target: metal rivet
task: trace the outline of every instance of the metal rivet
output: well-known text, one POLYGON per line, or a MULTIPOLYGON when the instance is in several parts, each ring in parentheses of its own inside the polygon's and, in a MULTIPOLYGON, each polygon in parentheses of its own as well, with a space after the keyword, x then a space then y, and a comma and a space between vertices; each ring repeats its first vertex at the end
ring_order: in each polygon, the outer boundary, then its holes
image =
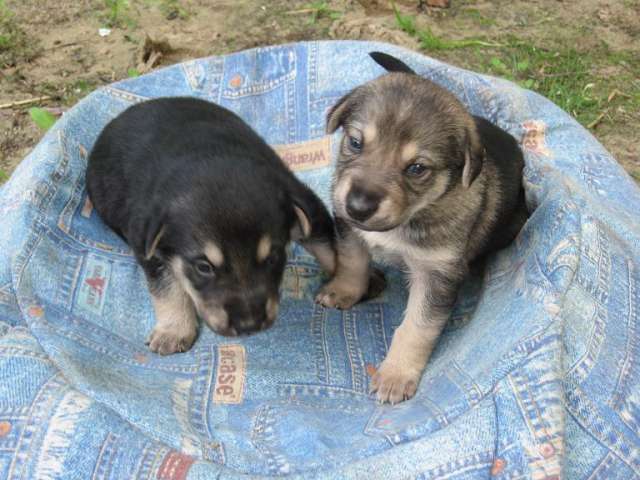
POLYGON ((147 363, 148 361, 148 357, 145 355, 141 353, 136 353, 134 356, 134 358, 137 362, 142 363, 147 363))
POLYGON ((237 74, 231 78, 229 82, 230 86, 234 88, 236 88, 240 87, 243 83, 243 77, 239 74, 237 74))
POLYGON ((491 475, 497 475, 501 473, 504 469, 506 465, 506 461, 502 459, 498 458, 499 459, 495 459, 492 465, 491 470, 491 475))
POLYGON ((540 451, 541 455, 545 458, 549 458, 555 454, 555 450, 554 446, 550 443, 545 443, 540 446, 540 451))
POLYGON ((28 309, 28 311, 29 315, 33 317, 42 317, 44 313, 44 309, 40 306, 36 305, 32 306, 28 309))
POLYGON ((4 437, 9 434, 12 428, 11 422, 7 421, 0 421, 0 437, 4 437))

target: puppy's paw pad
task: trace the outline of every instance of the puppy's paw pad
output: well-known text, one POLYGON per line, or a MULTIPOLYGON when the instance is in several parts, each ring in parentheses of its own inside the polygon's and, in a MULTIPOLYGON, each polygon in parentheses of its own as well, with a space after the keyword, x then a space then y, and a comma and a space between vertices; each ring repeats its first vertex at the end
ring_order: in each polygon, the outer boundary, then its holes
POLYGON ((404 372, 396 366, 386 365, 383 363, 378 371, 373 375, 371 383, 371 393, 375 393, 379 402, 395 404, 411 398, 415 395, 420 377, 419 373, 404 372))
POLYGON ((146 342, 152 352, 162 355, 168 355, 174 353, 185 352, 189 350, 193 344, 195 340, 197 332, 195 331, 184 334, 169 330, 165 330, 154 328, 154 329, 146 342))
POLYGON ((354 305, 362 298, 362 294, 346 288, 339 282, 332 281, 322 287, 316 297, 316 302, 328 308, 347 309, 351 308, 354 305))

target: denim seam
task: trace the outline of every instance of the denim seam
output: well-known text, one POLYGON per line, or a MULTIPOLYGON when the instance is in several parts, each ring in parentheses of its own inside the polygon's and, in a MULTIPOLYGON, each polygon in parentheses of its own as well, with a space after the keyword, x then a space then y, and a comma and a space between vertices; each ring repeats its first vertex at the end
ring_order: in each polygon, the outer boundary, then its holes
POLYGON ((204 438, 209 439, 213 439, 214 437, 209 425, 208 414, 208 407, 211 397, 212 379, 214 375, 215 361, 214 346, 209 346, 201 348, 197 352, 199 363, 198 368, 194 375, 194 379, 190 391, 189 398, 190 396, 189 404, 193 406, 190 417, 190 423, 193 429, 204 438))
POLYGON ((326 333, 325 329, 326 323, 326 310, 318 305, 314 303, 311 318, 311 338, 313 339, 316 374, 319 381, 328 384, 330 377, 330 364, 326 339, 326 333))
POLYGON ((43 419, 51 414, 51 405, 56 398, 58 398, 70 389, 69 385, 63 382, 64 379, 60 371, 56 371, 43 383, 35 396, 30 409, 28 418, 23 427, 16 445, 15 454, 12 460, 9 470, 8 480, 15 478, 29 478, 25 469, 33 466, 25 462, 33 456, 28 452, 33 452, 42 440, 35 438, 42 433, 43 419))
POLYGON ((117 444, 118 436, 111 432, 108 432, 97 457, 91 480, 99 480, 104 479, 109 480, 114 459, 117 452, 117 444))
POLYGON ((455 461, 442 464, 418 475, 416 478, 421 479, 436 479, 443 480, 449 478, 454 475, 458 475, 469 471, 476 470, 483 467, 487 469, 491 467, 493 460, 493 453, 490 451, 486 451, 459 459, 455 461))
POLYGON ((585 395, 580 387, 576 387, 575 389, 566 391, 566 407, 568 412, 574 419, 584 430, 604 447, 614 454, 629 467, 634 473, 640 477, 640 452, 634 445, 623 441, 624 436, 621 432, 616 430, 612 424, 603 420, 596 405, 585 395), (629 453, 627 454, 621 451, 623 447, 629 453))
MULTIPOLYGON (((628 284, 628 297, 629 302, 628 315, 627 342, 626 341, 625 355, 617 382, 612 397, 608 403, 613 409, 618 411, 622 409, 624 401, 623 397, 628 391, 625 385, 631 383, 631 378, 639 378, 636 372, 637 366, 634 362, 634 353, 640 353, 640 348, 638 342, 637 320, 636 311, 636 287, 632 262, 627 260, 628 284)), ((627 424, 633 431, 638 429, 627 424)), ((627 423, 623 417, 619 415, 622 421, 627 423)))
MULTIPOLYGON (((0 346, 0 355, 5 355, 10 356, 14 358, 20 357, 32 359, 44 360, 48 366, 54 366, 54 365, 50 358, 46 354, 37 352, 33 350, 16 346, 0 346)), ((0 414, 2 411, 0 408, 0 414)))
POLYGON ((11 282, 9 281, 4 285, 0 287, 0 304, 5 305, 11 307, 17 306, 17 302, 15 298, 15 293, 12 288, 11 282))
POLYGON ((296 112, 296 85, 295 78, 284 83, 284 87, 286 111, 287 138, 289 143, 295 143, 297 140, 297 128, 296 121, 297 117, 296 112))
POLYGON ((361 351, 358 347, 358 338, 356 328, 357 314, 352 311, 344 311, 342 314, 343 330, 346 347, 346 351, 350 366, 352 387, 355 391, 364 392, 365 388, 365 369, 361 351))
POLYGON ((103 92, 118 99, 123 100, 130 103, 140 103, 148 100, 151 98, 132 93, 128 91, 124 90, 111 86, 105 86, 97 91, 103 92))
POLYGON ((596 480, 600 479, 605 480, 609 479, 608 469, 610 469, 615 459, 615 454, 608 450, 605 456, 595 468, 587 480, 596 480))
POLYGON ((85 247, 89 247, 101 252, 113 253, 122 255, 132 257, 131 251, 129 247, 120 247, 109 245, 94 241, 81 234, 72 232, 72 224, 74 216, 82 200, 85 187, 85 180, 83 175, 79 175, 75 183, 73 190, 59 216, 56 224, 59 229, 68 237, 79 243, 85 247))
POLYGON ((253 427, 251 431, 251 442, 255 449, 265 457, 268 470, 273 474, 289 473, 290 466, 283 455, 276 453, 276 437, 273 431, 273 425, 274 421, 269 411, 273 408, 269 405, 262 405, 256 412, 253 427))

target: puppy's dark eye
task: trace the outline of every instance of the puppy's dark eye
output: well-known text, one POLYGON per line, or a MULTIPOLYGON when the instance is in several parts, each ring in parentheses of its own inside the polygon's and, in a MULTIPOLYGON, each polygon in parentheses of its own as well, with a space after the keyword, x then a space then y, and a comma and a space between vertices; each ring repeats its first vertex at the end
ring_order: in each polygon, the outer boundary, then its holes
POLYGON ((362 141, 359 139, 353 136, 349 136, 348 139, 348 143, 349 147, 353 152, 358 153, 362 150, 362 141))
POLYGON ((269 267, 271 267, 275 266, 278 262, 280 257, 278 252, 274 250, 269 255, 266 259, 265 262, 269 267))
POLYGON ((211 263, 206 260, 202 259, 196 261, 194 265, 196 272, 200 275, 204 277, 213 277, 215 274, 215 269, 211 263))
POLYGON ((405 168, 405 173, 409 176, 414 177, 418 177, 424 175, 427 170, 428 170, 426 166, 420 163, 414 163, 405 168))

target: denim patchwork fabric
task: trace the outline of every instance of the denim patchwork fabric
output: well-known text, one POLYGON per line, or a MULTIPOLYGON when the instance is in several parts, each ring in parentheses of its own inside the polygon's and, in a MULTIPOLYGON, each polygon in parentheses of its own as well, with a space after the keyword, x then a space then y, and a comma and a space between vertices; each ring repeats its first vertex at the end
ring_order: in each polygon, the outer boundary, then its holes
POLYGON ((509 82, 465 71, 389 44, 338 41, 289 44, 191 61, 99 89, 63 115, 0 190, 0 479, 177 479, 289 477, 303 479, 485 479, 633 479, 640 475, 640 190, 602 146, 576 122, 549 101, 509 82), (531 218, 513 244, 492 257, 482 277, 470 278, 462 288, 454 313, 425 372, 415 398, 396 406, 378 405, 368 393, 371 374, 383 358, 403 314, 407 293, 401 272, 386 268, 389 286, 383 296, 343 312, 316 306, 312 296, 324 280, 312 258, 297 244, 292 247, 283 285, 280 315, 273 329, 245 338, 221 338, 205 328, 191 351, 160 358, 143 345, 155 321, 145 278, 126 245, 100 221, 87 198, 84 181, 87 154, 103 126, 126 107, 152 97, 186 95, 214 101, 238 113, 272 145, 297 174, 327 202, 338 135, 324 135, 326 110, 351 88, 384 73, 367 55, 372 50, 387 51, 458 96, 473 113, 485 117, 515 135, 525 152, 524 184, 531 218))

